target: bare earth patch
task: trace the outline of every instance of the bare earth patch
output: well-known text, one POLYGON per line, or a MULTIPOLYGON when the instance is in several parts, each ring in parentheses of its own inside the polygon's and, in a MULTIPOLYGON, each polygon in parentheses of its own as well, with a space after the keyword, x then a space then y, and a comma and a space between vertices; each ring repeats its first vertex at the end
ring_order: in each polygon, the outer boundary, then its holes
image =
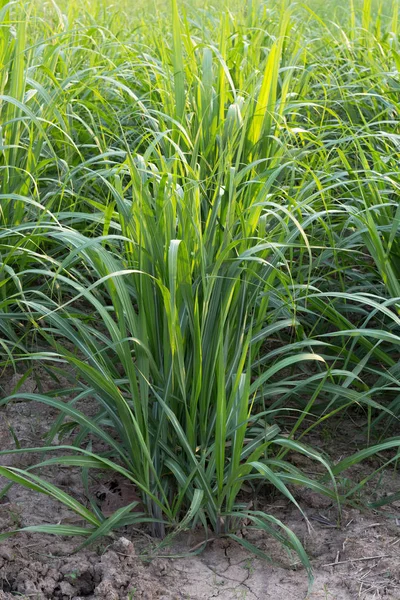
MULTIPOLYGON (((397 518, 400 508, 392 505, 390 511, 366 511, 344 508, 339 524, 337 509, 311 492, 297 489, 296 495, 312 524, 311 532, 298 511, 280 497, 270 498, 265 492, 256 500, 263 509, 278 517, 297 534, 307 549, 314 569, 315 583, 309 594, 306 573, 286 557, 277 543, 258 531, 243 530, 241 534, 270 554, 275 564, 269 564, 254 557, 237 544, 225 539, 211 540, 201 554, 187 556, 202 540, 200 532, 183 534, 172 546, 162 550, 155 556, 146 535, 128 528, 112 538, 105 538, 95 547, 72 554, 78 540, 35 534, 22 534, 0 544, 0 600, 24 599, 47 600, 104 600, 163 599, 280 600, 308 600, 400 599, 400 522, 397 518), (151 549, 153 560, 148 560, 151 549)), ((0 531, 41 523, 77 522, 67 509, 46 496, 36 494, 14 485, 0 501, 0 531)), ((55 416, 47 407, 29 402, 19 402, 0 410, 0 445, 2 449, 15 447, 10 425, 22 446, 39 446, 43 444, 43 436, 55 416)), ((68 469, 54 469, 48 472, 50 479, 83 502, 85 501, 78 473, 68 469)), ((400 475, 390 471, 383 474, 378 486, 371 493, 393 492, 400 488, 400 475)), ((0 463, 23 467, 38 460, 38 455, 3 456, 0 463)), ((115 510, 118 506, 118 496, 123 501, 124 490, 110 488, 103 501, 115 510)), ((43 373, 41 379, 45 389, 55 389, 56 384, 43 373)), ((3 388, 3 395, 18 383, 18 376, 13 376, 3 388)), ((36 383, 29 378, 23 385, 23 391, 34 391, 36 383)), ((348 444, 345 437, 341 440, 335 439, 335 444, 348 444)))

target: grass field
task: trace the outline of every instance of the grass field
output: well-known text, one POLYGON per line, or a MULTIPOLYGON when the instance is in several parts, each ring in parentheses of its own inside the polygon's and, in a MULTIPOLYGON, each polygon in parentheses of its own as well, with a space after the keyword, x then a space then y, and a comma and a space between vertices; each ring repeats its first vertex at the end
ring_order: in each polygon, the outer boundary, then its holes
MULTIPOLYGON (((235 534, 243 521, 268 532, 299 555, 308 572, 311 566, 299 539, 273 515, 250 510, 243 501, 242 490, 266 482, 297 505, 294 486, 305 486, 341 505, 352 500, 362 482, 343 492, 339 484, 347 468, 376 453, 384 457, 382 467, 399 459, 400 371, 400 239, 399 168, 400 45, 397 0, 301 2, 252 0, 220 6, 206 2, 136 5, 93 0, 29 2, 0 2, 0 366, 28 375, 40 366, 70 378, 70 386, 55 393, 15 393, 0 400, 2 405, 23 399, 55 407, 60 413, 43 446, 43 461, 29 468, 0 467, 3 477, 60 500, 87 523, 81 526, 43 524, 34 531, 86 537, 86 545, 115 528, 134 523, 148 523, 154 536, 166 538, 196 525, 235 539, 261 556, 263 552, 235 534), (41 475, 48 464, 81 466, 84 486, 90 469, 113 470, 134 483, 142 498, 105 517, 93 498, 86 506, 41 475), (308 443, 308 433, 341 415, 344 420, 354 413, 365 416, 365 448, 336 462, 308 443), (313 477, 291 463, 293 453, 305 454, 325 470, 319 477, 313 477)), ((15 433, 15 453, 26 451, 15 433)), ((387 503, 400 497, 397 489, 387 503)))

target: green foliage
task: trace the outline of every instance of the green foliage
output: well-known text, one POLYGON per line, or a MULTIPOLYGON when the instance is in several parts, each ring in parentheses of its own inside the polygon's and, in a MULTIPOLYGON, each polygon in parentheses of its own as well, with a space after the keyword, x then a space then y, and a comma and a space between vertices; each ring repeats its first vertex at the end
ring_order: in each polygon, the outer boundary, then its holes
POLYGON ((332 416, 356 407, 367 415, 370 436, 382 420, 389 428, 400 412, 399 359, 400 301, 398 79, 400 60, 397 30, 398 3, 352 2, 350 12, 337 2, 322 5, 254 1, 222 11, 209 5, 185 7, 177 0, 168 7, 133 15, 129 6, 113 8, 102 2, 36 4, 0 3, 0 131, 0 354, 2 365, 41 364, 73 374, 67 400, 50 394, 23 394, 18 390, 0 403, 23 399, 57 408, 60 415, 48 435, 48 444, 69 430, 70 445, 56 447, 61 454, 26 470, 0 466, 0 473, 11 481, 58 499, 88 523, 83 527, 43 525, 24 530, 85 536, 88 544, 117 527, 139 522, 150 523, 154 534, 165 538, 197 524, 233 538, 261 556, 265 554, 234 533, 244 519, 275 537, 297 554, 311 576, 310 563, 297 537, 274 516, 247 509, 242 494, 244 482, 266 481, 300 509, 293 491, 295 485, 305 486, 341 505, 359 491, 357 486, 341 494, 334 478, 359 461, 386 448, 398 457, 398 439, 376 444, 332 466, 329 458, 306 444, 307 434, 332 416), (53 464, 114 471, 134 484, 143 497, 106 518, 93 502, 90 509, 33 472, 53 464), (318 479, 305 474, 288 460, 290 453, 302 453, 325 470, 318 479), (90 397, 97 407, 96 415, 88 417, 84 407, 90 397), (103 442, 105 453, 91 451, 93 438, 103 442))

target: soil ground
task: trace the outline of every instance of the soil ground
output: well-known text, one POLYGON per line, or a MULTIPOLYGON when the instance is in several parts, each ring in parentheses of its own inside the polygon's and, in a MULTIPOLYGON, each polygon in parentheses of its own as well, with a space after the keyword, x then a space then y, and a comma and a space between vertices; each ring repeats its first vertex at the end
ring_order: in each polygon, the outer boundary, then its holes
MULTIPOLYGON (((203 539, 201 532, 185 533, 169 547, 156 551, 145 531, 128 528, 113 538, 105 538, 97 545, 73 554, 78 543, 76 539, 33 534, 20 534, 0 544, 0 600, 24 599, 87 600, 179 599, 204 600, 214 598, 222 600, 304 600, 400 599, 400 502, 377 512, 344 507, 340 520, 337 511, 327 500, 308 491, 296 489, 295 495, 312 525, 311 530, 298 510, 267 489, 261 489, 254 502, 259 507, 279 518, 299 536, 311 559, 316 581, 309 592, 305 570, 290 561, 276 542, 258 531, 244 530, 239 533, 272 557, 274 565, 258 559, 228 539, 211 539, 202 553, 192 554, 203 539)), ((78 523, 68 510, 48 497, 30 492, 15 484, 0 501, 0 532, 41 523, 78 523)), ((43 436, 56 415, 49 408, 32 402, 19 402, 0 409, 0 445, 2 449, 16 447, 11 428, 21 445, 37 447, 43 444, 43 436)), ((349 432, 342 426, 311 441, 338 455, 349 454, 357 449, 357 422, 349 432)), ((101 479, 92 482, 102 503, 102 510, 111 512, 132 497, 134 490, 123 487, 122 482, 101 479)), ((69 469, 56 468, 46 472, 49 479, 85 503, 79 473, 69 469)), ((400 474, 388 469, 366 488, 367 499, 376 498, 400 490, 400 474)), ((36 391, 39 382, 44 389, 56 389, 58 384, 41 372, 39 378, 27 378, 20 387, 24 391, 36 391)), ((40 459, 38 454, 1 456, 1 464, 25 467, 40 459)), ((377 458, 352 470, 348 476, 357 481, 376 468, 377 458)), ((0 395, 10 393, 20 381, 20 376, 8 374, 7 382, 3 377, 0 395)), ((311 471, 316 466, 305 462, 301 467, 311 471)))

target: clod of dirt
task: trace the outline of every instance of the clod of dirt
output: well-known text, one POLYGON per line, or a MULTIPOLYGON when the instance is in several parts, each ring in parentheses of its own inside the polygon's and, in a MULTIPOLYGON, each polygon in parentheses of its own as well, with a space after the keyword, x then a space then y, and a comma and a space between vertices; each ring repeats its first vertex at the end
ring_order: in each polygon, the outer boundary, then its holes
POLYGON ((73 589, 73 595, 80 595, 87 596, 93 592, 95 588, 95 572, 93 566, 90 562, 79 557, 68 561, 65 565, 60 568, 60 573, 63 577, 65 582, 67 582, 73 589))
POLYGON ((67 599, 72 598, 76 593, 76 588, 66 581, 62 581, 59 588, 61 593, 64 598, 64 595, 67 599))
POLYGON ((119 600, 120 597, 118 591, 114 587, 112 581, 106 580, 102 582, 97 587, 95 591, 95 597, 104 600, 119 600))
POLYGON ((126 538, 121 537, 100 557, 91 551, 81 552, 77 555, 60 558, 49 555, 51 563, 29 560, 29 550, 25 555, 21 544, 21 552, 15 552, 12 545, 16 540, 7 545, 0 545, 0 600, 11 600, 17 594, 21 599, 34 598, 38 600, 89 600, 126 600, 131 592, 135 590, 135 598, 159 598, 163 590, 158 589, 157 582, 150 569, 144 567, 136 555, 133 543, 126 538), (147 589, 155 590, 155 595, 147 589))
POLYGON ((168 565, 168 561, 165 559, 159 558, 155 558, 151 563, 150 568, 153 574, 159 577, 165 576, 168 572, 169 570, 168 565))
POLYGON ((3 563, 5 561, 9 561, 13 560, 13 552, 11 548, 5 545, 1 544, 0 547, 0 563, 2 562, 1 559, 3 559, 3 563))
POLYGON ((132 557, 135 556, 135 550, 134 546, 132 542, 126 538, 122 537, 120 537, 113 545, 114 551, 123 555, 127 555, 132 557))

